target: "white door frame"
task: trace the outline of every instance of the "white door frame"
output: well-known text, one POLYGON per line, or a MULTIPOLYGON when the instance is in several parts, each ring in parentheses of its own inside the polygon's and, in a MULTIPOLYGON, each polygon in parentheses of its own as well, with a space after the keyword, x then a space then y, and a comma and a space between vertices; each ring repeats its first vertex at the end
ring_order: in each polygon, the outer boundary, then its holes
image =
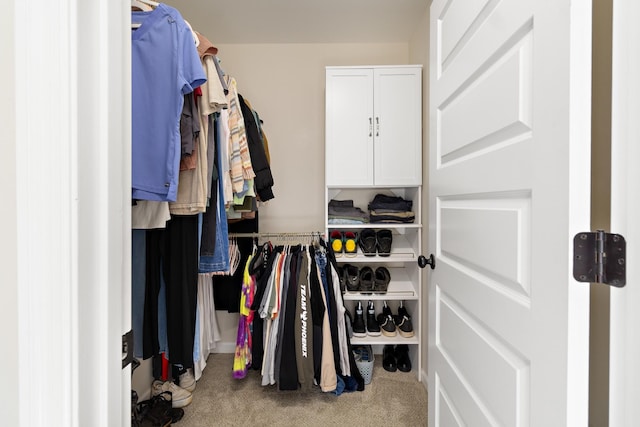
POLYGON ((626 265, 627 283, 624 288, 611 288, 610 299, 610 365, 609 426, 631 426, 640 425, 640 406, 638 402, 640 394, 640 289, 638 285, 640 257, 640 145, 640 125, 638 121, 640 110, 640 31, 637 24, 640 19, 640 4, 635 0, 614 0, 613 6, 612 77, 612 152, 611 175, 611 231, 625 236, 627 243, 627 258, 626 265))
POLYGON ((14 222, 16 269, 9 287, 17 293, 17 379, 9 388, 17 393, 10 418, 25 426, 55 425, 76 426, 127 425, 130 399, 130 371, 121 369, 121 334, 129 329, 130 265, 130 76, 129 5, 122 2, 107 2, 96 0, 23 1, 9 0, 8 11, 14 11, 9 37, 15 47, 3 61, 2 74, 15 89, 15 119, 9 128, 16 133, 8 142, 9 152, 15 152, 15 174, 9 182, 16 187, 14 222))

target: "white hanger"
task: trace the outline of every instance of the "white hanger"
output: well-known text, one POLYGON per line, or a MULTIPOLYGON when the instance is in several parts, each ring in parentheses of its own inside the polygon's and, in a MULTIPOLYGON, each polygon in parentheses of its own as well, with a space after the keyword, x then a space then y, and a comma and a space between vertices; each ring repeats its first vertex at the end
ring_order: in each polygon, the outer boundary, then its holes
POLYGON ((131 0, 131 7, 134 7, 139 9, 143 11, 151 11, 153 10, 152 5, 149 4, 149 2, 140 0, 131 0))
POLYGON ((132 0, 132 2, 141 3, 145 4, 153 8, 156 8, 159 4, 160 3, 155 1, 149 0, 132 0))
POLYGON ((200 43, 199 39, 196 33, 188 21, 184 20, 185 23, 190 30, 196 47, 198 47, 200 43))

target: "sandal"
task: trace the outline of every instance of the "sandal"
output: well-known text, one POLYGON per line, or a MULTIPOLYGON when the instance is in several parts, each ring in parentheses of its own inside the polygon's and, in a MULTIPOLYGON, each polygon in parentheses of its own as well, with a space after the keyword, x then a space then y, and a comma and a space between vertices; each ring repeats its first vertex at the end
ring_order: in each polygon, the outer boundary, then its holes
POLYGON ((377 247, 377 251, 379 256, 386 257, 390 256, 391 251, 392 239, 392 234, 391 230, 387 229, 383 229, 376 232, 377 247))
POLYGON ((359 278, 360 276, 360 292, 365 293, 370 293, 373 289, 374 277, 374 273, 371 267, 365 266, 360 271, 359 278))
POLYGON ((333 230, 330 234, 330 241, 331 247, 334 252, 336 257, 340 257, 342 254, 344 249, 343 240, 343 235, 341 231, 337 230, 333 230))
POLYGON ((345 264, 343 267, 343 273, 345 285, 347 290, 351 292, 355 292, 359 291, 360 287, 359 269, 355 265, 345 264))
POLYGON ((390 274, 389 270, 385 267, 381 266, 376 269, 375 272, 373 290, 376 293, 386 293, 390 280, 390 274))
POLYGON ((365 256, 376 256, 376 232, 372 229, 363 229, 360 234, 358 243, 362 251, 365 256))
POLYGON ((347 257, 355 257, 357 254, 357 237, 358 239, 357 233, 350 231, 346 231, 344 234, 344 251, 347 257))

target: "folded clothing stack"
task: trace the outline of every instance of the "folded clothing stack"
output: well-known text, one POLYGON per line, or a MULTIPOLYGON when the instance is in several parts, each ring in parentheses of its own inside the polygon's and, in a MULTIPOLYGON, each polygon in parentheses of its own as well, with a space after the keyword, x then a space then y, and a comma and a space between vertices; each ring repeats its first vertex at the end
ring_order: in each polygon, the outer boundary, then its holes
POLYGON ((381 194, 377 194, 368 206, 369 212, 369 219, 371 223, 413 223, 415 220, 415 215, 412 210, 412 201, 403 199, 402 197, 396 196, 390 196, 381 194))
POLYGON ((331 199, 328 204, 328 224, 364 224, 369 222, 369 215, 361 209, 354 206, 353 200, 337 200, 331 199))

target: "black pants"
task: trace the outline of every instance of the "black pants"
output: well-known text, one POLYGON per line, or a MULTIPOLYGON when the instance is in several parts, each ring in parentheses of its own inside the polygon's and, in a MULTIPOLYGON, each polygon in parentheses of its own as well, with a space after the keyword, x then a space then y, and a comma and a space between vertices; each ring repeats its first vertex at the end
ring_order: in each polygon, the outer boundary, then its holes
POLYGON ((198 216, 172 216, 165 229, 148 230, 146 252, 146 279, 144 321, 144 358, 158 354, 159 349, 158 338, 158 296, 160 289, 161 274, 164 279, 166 287, 167 336, 170 362, 174 364, 180 364, 187 368, 193 367, 193 351, 195 332, 197 297, 198 263, 198 216))

